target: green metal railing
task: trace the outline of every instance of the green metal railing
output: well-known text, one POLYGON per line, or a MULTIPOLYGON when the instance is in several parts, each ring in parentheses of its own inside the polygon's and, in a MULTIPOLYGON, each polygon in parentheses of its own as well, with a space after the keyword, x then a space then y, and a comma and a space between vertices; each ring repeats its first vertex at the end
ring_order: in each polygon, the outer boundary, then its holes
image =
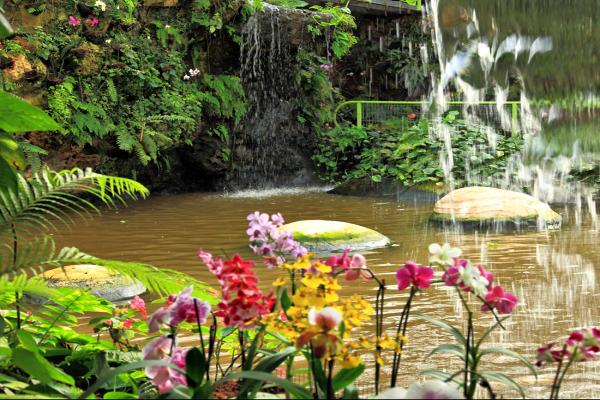
MULTIPOLYGON (((350 100, 339 103, 334 112, 334 121, 336 126, 339 126, 338 118, 338 114, 341 109, 347 107, 354 107, 356 115, 356 127, 363 127, 365 105, 376 105, 391 106, 395 105, 400 106, 422 106, 431 103, 427 101, 389 101, 367 100, 350 100)), ((511 108, 511 121, 512 133, 516 135, 516 128, 518 125, 518 113, 520 102, 518 101, 508 101, 503 104, 511 108)), ((458 105, 463 106, 468 105, 481 106, 496 105, 497 103, 493 101, 470 102, 456 101, 448 101, 447 104, 452 105, 458 105)))

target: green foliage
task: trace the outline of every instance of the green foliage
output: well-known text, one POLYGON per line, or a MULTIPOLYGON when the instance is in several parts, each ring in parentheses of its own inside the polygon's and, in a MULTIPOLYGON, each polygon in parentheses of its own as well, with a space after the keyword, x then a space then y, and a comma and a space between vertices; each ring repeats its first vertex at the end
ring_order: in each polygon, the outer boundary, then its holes
MULTIPOLYGON (((370 177, 374 181, 381 181, 383 177, 394 179, 408 186, 420 183, 443 181, 444 175, 439 163, 439 152, 445 147, 442 138, 432 137, 429 132, 429 122, 426 118, 412 119, 405 116, 400 118, 386 121, 379 125, 370 125, 366 128, 342 127, 321 132, 317 152, 313 158, 322 171, 322 179, 332 183, 337 183, 354 178, 370 177)), ((443 122, 451 131, 454 160, 453 176, 459 183, 474 179, 478 179, 478 184, 490 184, 493 178, 503 173, 510 155, 520 150, 523 143, 522 138, 515 136, 499 136, 495 148, 490 142, 483 128, 469 124, 464 120, 456 118, 457 112, 450 112, 443 122)))

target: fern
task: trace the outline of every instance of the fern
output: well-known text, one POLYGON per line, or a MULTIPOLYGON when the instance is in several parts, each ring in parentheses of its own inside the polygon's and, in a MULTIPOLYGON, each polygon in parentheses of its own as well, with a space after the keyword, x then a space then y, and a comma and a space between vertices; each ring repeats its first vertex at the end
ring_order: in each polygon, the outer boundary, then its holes
POLYGON ((125 203, 124 195, 135 199, 140 196, 145 198, 149 192, 144 186, 133 180, 103 175, 95 173, 90 169, 83 170, 77 169, 56 172, 46 169, 33 176, 29 181, 19 176, 18 191, 7 189, 0 191, 0 239, 12 238, 16 234, 24 234, 28 236, 33 236, 37 233, 51 229, 56 229, 56 224, 61 223, 67 226, 73 221, 72 214, 85 218, 92 212, 98 212, 98 208, 89 201, 77 196, 82 192, 90 195, 108 206, 115 206, 115 200, 125 203))
POLYGON ((116 132, 117 144, 120 149, 128 152, 132 151, 137 141, 137 140, 127 129, 124 125, 120 125, 116 132))

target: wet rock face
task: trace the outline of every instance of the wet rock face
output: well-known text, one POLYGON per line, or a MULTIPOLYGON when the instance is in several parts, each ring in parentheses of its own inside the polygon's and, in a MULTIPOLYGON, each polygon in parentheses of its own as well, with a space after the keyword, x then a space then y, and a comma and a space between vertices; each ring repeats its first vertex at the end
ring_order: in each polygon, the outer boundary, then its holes
POLYGON ((371 249, 384 247, 390 243, 389 238, 374 230, 358 225, 339 221, 319 220, 303 220, 284 225, 281 229, 293 233, 294 239, 298 241, 304 246, 311 251, 324 252, 335 252, 350 249, 353 251, 371 249))
POLYGON ((527 194, 501 189, 474 186, 458 189, 451 192, 438 201, 435 205, 432 216, 432 220, 440 222, 454 222, 470 226, 495 225, 505 225, 519 228, 536 227, 543 229, 559 229, 561 224, 561 216, 551 209, 549 205, 527 194))
POLYGON ((92 294, 106 299, 110 301, 119 301, 129 299, 145 292, 147 288, 140 282, 123 276, 100 266, 88 264, 66 266, 64 269, 57 268, 47 271, 41 276, 48 281, 48 286, 52 288, 60 288, 64 287, 81 289, 85 290, 89 289, 92 294))

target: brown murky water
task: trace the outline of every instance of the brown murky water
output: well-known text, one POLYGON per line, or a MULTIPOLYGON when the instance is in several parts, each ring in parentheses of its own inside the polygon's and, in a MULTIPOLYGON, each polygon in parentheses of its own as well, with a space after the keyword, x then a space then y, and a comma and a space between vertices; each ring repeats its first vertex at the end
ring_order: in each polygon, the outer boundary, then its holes
MULTIPOLYGON (((428 243, 445 241, 462 248, 470 259, 484 261, 501 284, 519 296, 521 303, 507 324, 507 331, 494 333, 489 341, 518 351, 532 359, 538 345, 567 334, 572 328, 598 324, 600 315, 597 270, 600 265, 599 235, 589 223, 575 224, 574 217, 567 209, 558 209, 566 220, 561 231, 500 234, 446 232, 427 223, 433 205, 368 198, 338 196, 319 192, 291 192, 257 193, 228 196, 209 194, 191 194, 171 196, 157 196, 135 203, 124 209, 107 211, 93 222, 76 227, 73 232, 56 235, 60 244, 77 246, 83 251, 105 258, 142 261, 153 265, 177 269, 209 283, 215 283, 211 275, 196 258, 196 250, 201 247, 216 254, 230 255, 237 252, 251 258, 247 245, 245 216, 251 211, 281 212, 288 222, 303 219, 324 219, 339 220, 363 225, 379 231, 394 240, 392 246, 365 253, 369 266, 388 282, 385 324, 391 334, 407 295, 395 290, 395 270, 407 259, 426 263, 428 243)), ((423 322, 412 320, 401 381, 405 385, 418 378, 421 371, 431 368, 440 368, 455 372, 460 368, 457 362, 446 356, 425 357, 434 346, 452 340, 447 334, 423 322)), ((415 309, 460 325, 462 320, 461 305, 452 291, 441 285, 430 289, 417 298, 415 309)), ((549 392, 553 369, 543 369, 537 382, 525 369, 502 357, 492 356, 485 363, 486 369, 506 372, 526 386, 528 397, 546 397, 549 392)), ((562 393, 564 397, 600 397, 600 361, 575 366, 562 393)), ((358 282, 345 284, 343 294, 358 293, 374 300, 376 286, 358 282)), ((256 268, 266 287, 273 278, 273 272, 261 266, 256 268)), ((488 314, 478 316, 477 323, 480 331, 493 321, 488 314)), ((516 397, 516 392, 501 391, 508 397, 516 397)), ((369 385, 370 379, 366 376, 360 386, 369 385)))

